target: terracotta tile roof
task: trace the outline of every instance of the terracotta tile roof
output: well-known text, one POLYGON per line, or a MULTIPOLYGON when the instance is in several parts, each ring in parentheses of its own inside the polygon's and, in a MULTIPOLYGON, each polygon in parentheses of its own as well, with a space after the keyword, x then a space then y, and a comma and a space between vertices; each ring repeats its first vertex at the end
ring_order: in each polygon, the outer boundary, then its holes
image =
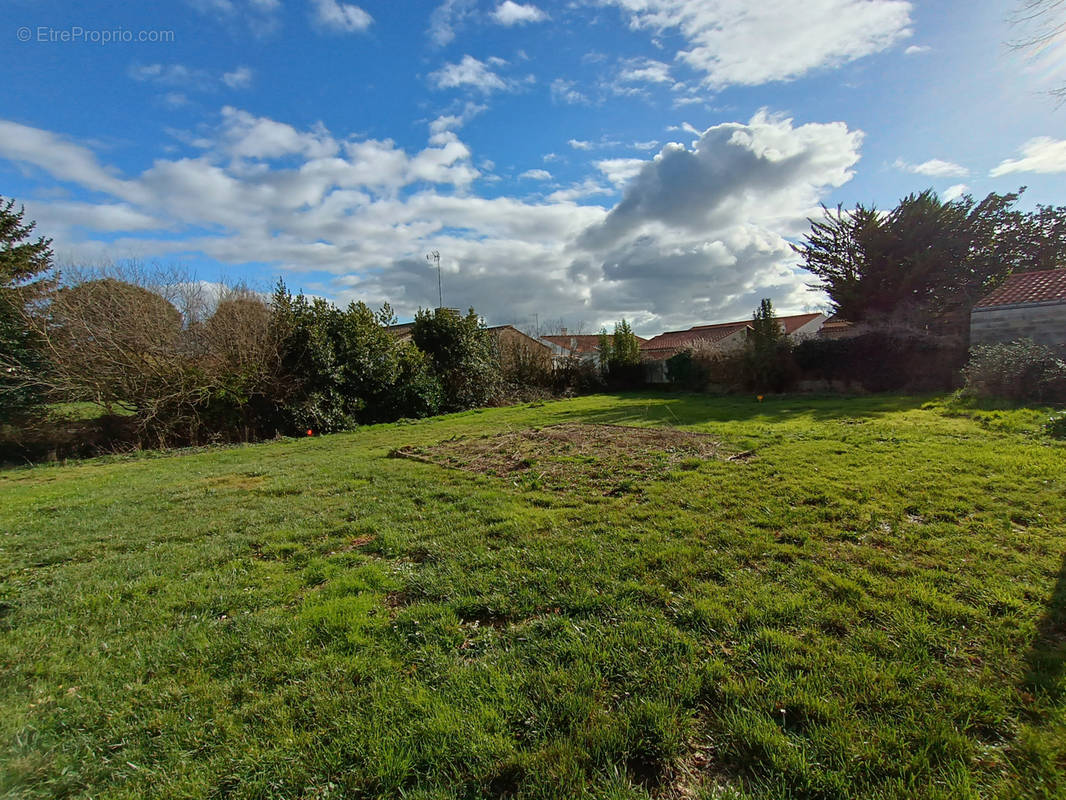
POLYGON ((1059 269, 1017 273, 1010 275, 1002 285, 977 302, 976 309, 1010 305, 1043 303, 1066 302, 1066 268, 1059 269))
POLYGON ((569 334, 565 335, 559 334, 557 335, 547 335, 540 337, 565 349, 580 354, 593 353, 598 352, 599 344, 599 334, 569 334))
POLYGON ((829 337, 842 335, 854 326, 852 322, 834 315, 824 321, 819 331, 819 335, 823 337, 829 337))
MULTIPOLYGON (((641 347, 641 351, 646 357, 654 359, 666 358, 700 342, 715 343, 735 334, 739 331, 751 326, 752 320, 745 320, 711 325, 695 326, 687 330, 666 332, 647 341, 641 347)), ((779 317, 778 320, 786 334, 790 334, 819 317, 819 313, 779 317)))
POLYGON ((653 358, 663 358, 695 345, 700 342, 713 343, 724 339, 749 326, 749 321, 697 326, 685 331, 675 331, 665 332, 647 341, 641 345, 641 351, 645 356, 653 358))
POLYGON ((790 335, 800 328, 822 315, 819 313, 804 314, 782 317, 777 318, 783 327, 786 334, 790 335))

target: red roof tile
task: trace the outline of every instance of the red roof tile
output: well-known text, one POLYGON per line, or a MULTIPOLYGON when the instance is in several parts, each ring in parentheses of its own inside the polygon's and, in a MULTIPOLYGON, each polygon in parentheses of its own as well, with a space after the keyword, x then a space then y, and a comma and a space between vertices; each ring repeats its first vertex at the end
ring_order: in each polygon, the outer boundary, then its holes
MULTIPOLYGON (((666 358, 700 342, 714 343, 722 340, 752 325, 752 320, 746 320, 710 325, 696 326, 687 330, 666 332, 649 340, 640 346, 644 355, 651 358, 666 358)), ((815 313, 782 317, 777 319, 786 334, 791 334, 821 315, 815 313)))
POLYGON ((724 339, 749 326, 747 321, 693 327, 689 330, 665 332, 649 340, 641 345, 641 350, 644 355, 654 357, 662 357, 666 354, 671 355, 683 349, 694 346, 701 342, 713 343, 724 339))
POLYGON ((1066 302, 1066 268, 1011 274, 1002 285, 978 301, 975 308, 984 308, 1008 305, 1056 302, 1066 302))
POLYGON ((566 335, 546 335, 541 338, 572 352, 581 354, 597 352, 599 347, 599 334, 568 334, 566 335))
POLYGON ((778 318, 786 334, 790 335, 800 328, 822 315, 819 313, 804 314, 782 317, 778 318))

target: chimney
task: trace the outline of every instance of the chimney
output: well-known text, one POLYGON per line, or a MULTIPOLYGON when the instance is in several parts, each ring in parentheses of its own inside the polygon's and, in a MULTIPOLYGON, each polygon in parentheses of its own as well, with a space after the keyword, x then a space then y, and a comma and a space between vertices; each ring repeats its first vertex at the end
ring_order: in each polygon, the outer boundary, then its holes
POLYGON ((562 336, 566 336, 567 334, 567 328, 565 327, 561 327, 561 334, 562 336))

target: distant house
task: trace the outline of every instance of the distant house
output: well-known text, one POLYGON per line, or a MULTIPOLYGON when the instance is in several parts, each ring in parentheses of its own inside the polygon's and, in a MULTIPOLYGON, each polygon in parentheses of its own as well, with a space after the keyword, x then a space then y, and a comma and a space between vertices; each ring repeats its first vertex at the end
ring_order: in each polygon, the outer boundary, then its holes
POLYGON ((970 313, 970 335, 971 345, 998 342, 1007 342, 1025 338, 1053 347, 1066 348, 1066 267, 1052 270, 1018 273, 1009 276, 1002 285, 978 301, 970 313))
POLYGON ((598 362, 599 346, 599 334, 569 334, 564 327, 559 334, 545 335, 540 338, 558 348, 556 362, 565 358, 574 358, 594 364, 598 362))
POLYGON ((549 343, 525 333, 511 325, 502 325, 486 328, 487 332, 496 339, 502 366, 506 367, 511 366, 514 361, 521 359, 528 361, 543 361, 546 366, 553 365, 557 350, 549 343))
MULTIPOLYGON (((665 361, 682 351, 699 347, 725 353, 739 349, 743 347, 752 328, 751 319, 733 322, 696 326, 687 330, 666 332, 650 339, 641 345, 641 352, 646 365, 647 379, 651 382, 666 382, 667 378, 665 367, 665 361)), ((817 334, 827 318, 823 313, 808 314, 778 317, 778 321, 784 334, 797 341, 817 334)))
POLYGON ((818 337, 827 339, 844 338, 852 335, 854 324, 848 320, 832 315, 825 320, 818 332, 818 337))
MULTIPOLYGON (((599 352, 600 334, 570 334, 564 327, 559 334, 545 335, 540 338, 556 347, 560 348, 560 354, 556 359, 556 363, 563 358, 575 358, 584 362, 597 366, 599 362, 599 352)), ((634 336, 641 347, 648 340, 639 336, 634 336)))
MULTIPOLYGON (((511 325, 500 325, 485 329, 496 341, 502 362, 506 366, 516 358, 539 359, 543 358, 547 363, 554 363, 555 357, 564 351, 550 343, 528 335, 511 325)), ((407 341, 411 339, 414 322, 388 326, 387 330, 400 341, 407 341)), ((458 314, 458 310, 446 309, 458 314)))
POLYGON ((387 326, 386 330, 395 337, 399 342, 408 341, 411 339, 414 322, 398 324, 387 326))
MULTIPOLYGON (((721 352, 742 348, 753 325, 751 319, 733 322, 696 326, 687 330, 665 332, 641 344, 642 354, 646 360, 665 360, 682 351, 697 346, 708 346, 721 352)), ((784 334, 796 340, 816 335, 827 318, 824 314, 816 313, 781 317, 777 318, 784 334)))

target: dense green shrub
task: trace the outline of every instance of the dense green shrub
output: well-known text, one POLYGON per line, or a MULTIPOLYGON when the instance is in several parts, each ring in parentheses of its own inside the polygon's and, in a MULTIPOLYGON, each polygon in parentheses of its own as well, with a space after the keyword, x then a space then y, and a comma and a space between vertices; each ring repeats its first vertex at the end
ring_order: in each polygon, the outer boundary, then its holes
POLYGON ((964 393, 972 396, 1001 398, 1015 401, 1066 402, 1066 362, 1049 348, 1026 339, 1012 342, 978 345, 971 349, 970 358, 963 371, 965 382, 964 393))
POLYGON ((1061 412, 1050 417, 1045 424, 1045 432, 1053 438, 1060 439, 1066 439, 1066 412, 1061 412))
POLYGON ((743 357, 743 381, 747 390, 780 392, 790 387, 795 371, 791 355, 791 342, 785 334, 775 314, 771 300, 764 297, 753 316, 751 327, 745 342, 743 357))
POLYGON ((666 360, 666 379, 674 384, 687 389, 694 390, 705 388, 709 380, 704 364, 696 359, 691 349, 685 349, 666 360))
POLYGON ((644 384, 644 370, 641 360, 640 344, 627 321, 623 319, 615 324, 613 334, 608 334, 605 328, 599 333, 599 360, 600 370, 607 385, 614 389, 631 388, 644 384))
POLYGON ((394 318, 388 305, 376 314, 363 303, 354 303, 342 310, 321 299, 310 300, 301 294, 293 297, 281 284, 275 292, 272 308, 274 327, 279 330, 281 357, 286 376, 286 389, 277 399, 290 428, 297 431, 307 428, 323 432, 347 429, 359 423, 389 421, 402 417, 417 417, 437 413, 444 404, 443 390, 431 360, 411 342, 400 342, 387 328, 394 318))
POLYGON ((554 392, 561 395, 589 393, 602 389, 604 385, 603 378, 595 362, 575 356, 569 356, 557 361, 553 366, 551 387, 554 392))
POLYGON ((393 418, 407 417, 416 418, 434 415, 441 410, 444 400, 441 384, 434 374, 429 358, 412 343, 400 343, 397 353, 397 375, 389 396, 388 407, 393 418))
POLYGON ((965 352, 958 346, 932 336, 908 331, 873 330, 853 337, 837 339, 810 338, 795 345, 792 354, 801 379, 840 382, 855 385, 870 392, 903 391, 941 391, 953 388, 958 370, 964 362, 965 352))
POLYGON ((489 333, 476 313, 471 308, 465 316, 449 309, 419 310, 410 334, 414 343, 428 357, 432 372, 441 385, 441 409, 450 411, 466 409, 486 405, 499 390, 501 379, 499 359, 495 339, 489 333))

